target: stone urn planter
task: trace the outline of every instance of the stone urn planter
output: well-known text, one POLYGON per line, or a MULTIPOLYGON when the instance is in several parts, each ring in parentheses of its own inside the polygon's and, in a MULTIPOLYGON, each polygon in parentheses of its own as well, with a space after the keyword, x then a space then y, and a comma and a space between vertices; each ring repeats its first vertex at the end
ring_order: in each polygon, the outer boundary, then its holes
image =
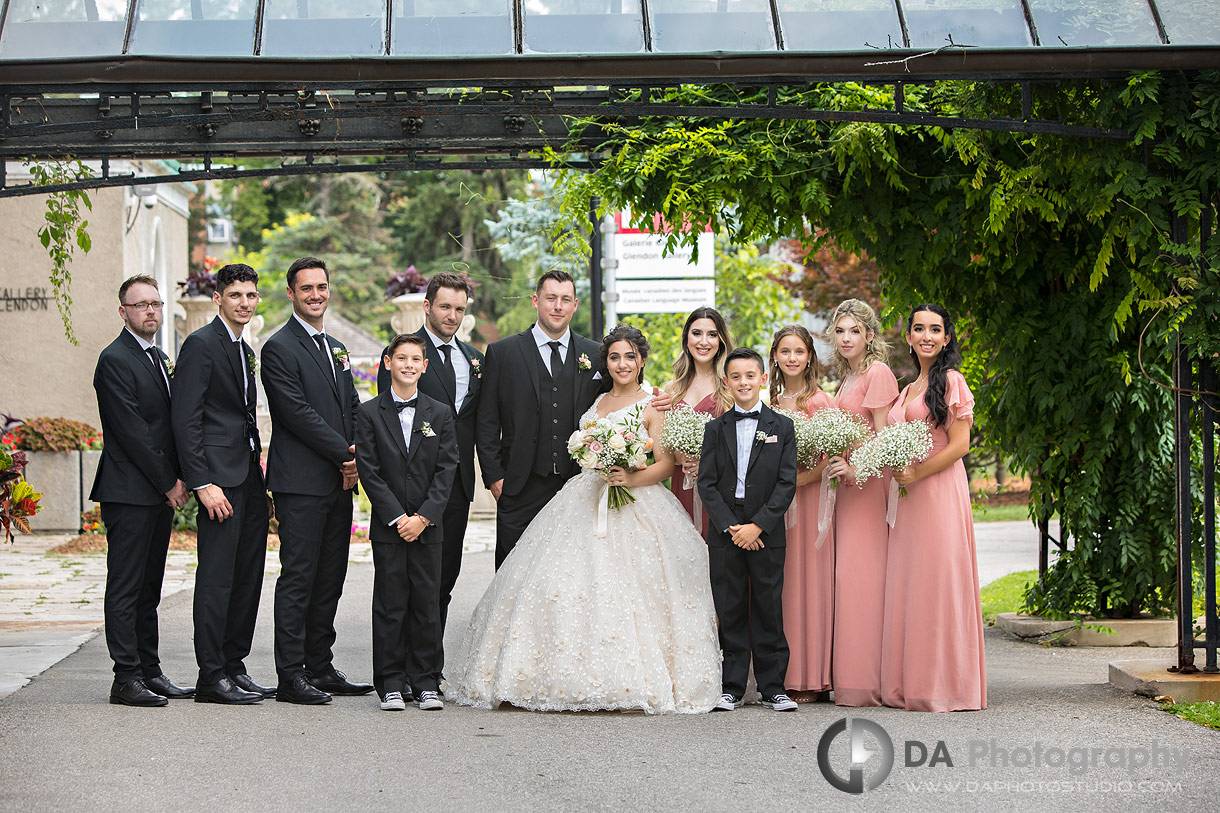
POLYGON ((426 294, 422 292, 403 294, 390 300, 399 308, 399 312, 390 317, 391 326, 397 334, 414 332, 422 326, 425 320, 423 308, 426 294))
POLYGON ((175 329, 182 340, 187 336, 210 322, 217 313, 217 306, 211 297, 181 297, 178 301, 184 312, 186 317, 175 317, 175 329))

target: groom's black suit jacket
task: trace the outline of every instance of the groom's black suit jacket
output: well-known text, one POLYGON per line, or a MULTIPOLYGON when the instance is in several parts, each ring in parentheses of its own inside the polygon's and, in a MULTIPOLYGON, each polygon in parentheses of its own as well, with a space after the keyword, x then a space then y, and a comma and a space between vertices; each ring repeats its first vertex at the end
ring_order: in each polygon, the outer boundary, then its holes
POLYGON ((240 360, 221 317, 217 316, 212 322, 189 335, 184 341, 179 353, 172 410, 175 441, 185 484, 191 490, 208 483, 227 488, 240 486, 249 475, 252 454, 247 432, 254 442, 254 455, 261 454, 261 445, 254 413, 257 383, 247 358, 254 354, 243 338, 240 342, 241 356, 240 360), (241 377, 243 373, 247 376, 248 401, 243 397, 241 377))
MULTIPOLYGON (((103 350, 98 359, 94 380, 105 443, 90 495, 91 501, 153 506, 166 504, 166 496, 178 479, 178 464, 171 421, 170 399, 162 379, 132 334, 125 328, 114 341, 103 350)), ((158 348, 157 353, 163 365, 167 357, 158 348)))
POLYGON ((390 389, 386 389, 375 398, 362 404, 358 409, 356 441, 357 465, 365 492, 371 503, 370 540, 374 542, 401 542, 396 529, 387 524, 403 514, 420 514, 434 523, 421 534, 418 541, 424 543, 440 543, 443 534, 442 519, 457 467, 457 447, 452 413, 448 406, 418 392, 409 451, 403 437, 398 412, 390 389), (434 433, 429 438, 421 431, 426 422, 434 433))
MULTIPOLYGON (((440 375, 444 360, 424 328, 420 327, 414 334, 424 339, 428 368, 421 376, 418 383, 418 390, 442 403, 449 405, 456 418, 456 433, 459 455, 458 472, 455 478, 455 485, 459 484, 467 502, 473 501, 475 494, 475 474, 474 457, 477 411, 482 388, 481 368, 484 361, 484 355, 471 345, 458 339, 454 340, 470 366, 468 387, 462 404, 454 405, 455 393, 449 391, 440 375)), ((391 388, 391 377, 383 361, 378 366, 377 388, 379 393, 391 388)), ((388 350, 388 346, 382 353, 383 359, 388 350)))
MULTIPOLYGON (((477 449, 484 483, 488 485, 504 479, 503 494, 511 496, 518 493, 528 478, 538 446, 538 424, 541 405, 541 373, 539 367, 540 354, 531 329, 489 344, 484 364, 483 390, 479 405, 476 432, 477 449)), ((609 380, 601 364, 599 343, 571 332, 567 361, 571 362, 585 355, 590 360, 590 369, 582 371, 577 363, 573 403, 559 408, 571 408, 574 426, 609 380)), ((576 472, 575 462, 568 459, 560 468, 560 475, 570 476, 576 472)))
MULTIPOLYGON (((770 443, 757 439, 752 442, 746 477, 744 497, 744 516, 761 528, 764 547, 774 548, 786 546, 784 515, 795 495, 797 464, 794 428, 791 419, 776 413, 760 401, 756 432, 776 439, 770 443)), ((735 500, 737 461, 737 423, 731 410, 709 422, 705 431, 697 480, 699 493, 709 518, 707 541, 712 546, 732 545, 731 537, 723 530, 739 522, 732 507, 735 500)))
MULTIPOLYGON (((322 497, 329 494, 341 485, 340 465, 353 459, 349 447, 355 442, 355 413, 360 404, 350 368, 346 370, 333 356, 324 359, 315 341, 295 317, 290 317, 287 323, 263 344, 261 375, 274 428, 267 461, 267 487, 270 491, 322 497)), ((326 336, 330 349, 345 349, 341 342, 326 336)))

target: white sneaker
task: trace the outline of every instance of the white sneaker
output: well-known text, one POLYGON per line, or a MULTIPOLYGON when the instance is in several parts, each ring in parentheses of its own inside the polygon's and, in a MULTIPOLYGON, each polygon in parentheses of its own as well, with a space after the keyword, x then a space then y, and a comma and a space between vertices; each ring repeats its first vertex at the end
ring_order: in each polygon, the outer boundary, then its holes
POLYGON ((798 704, 786 695, 781 693, 770 697, 765 697, 761 700, 761 704, 766 707, 776 711, 796 711, 798 708, 798 704))
POLYGON ((381 710, 390 711, 403 711, 406 707, 402 694, 396 691, 391 692, 387 692, 380 702, 380 706, 381 710))
POLYGON ((420 710, 441 710, 445 707, 437 691, 422 691, 417 694, 416 704, 420 710))
POLYGON ((721 694, 719 701, 713 706, 713 710, 731 711, 739 708, 743 705, 744 700, 729 693, 721 694))

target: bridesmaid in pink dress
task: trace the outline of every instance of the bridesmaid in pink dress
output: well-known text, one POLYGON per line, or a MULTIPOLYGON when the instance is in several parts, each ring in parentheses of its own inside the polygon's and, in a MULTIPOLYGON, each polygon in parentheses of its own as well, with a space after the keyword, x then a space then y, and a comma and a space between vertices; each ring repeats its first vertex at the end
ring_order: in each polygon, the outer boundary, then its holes
MULTIPOLYGON (((881 648, 889 529, 885 517, 888 481, 870 480, 861 487, 854 486, 855 469, 840 456, 830 460, 822 476, 839 477, 841 484, 836 498, 834 531, 836 542, 834 629, 832 674, 835 704, 847 706, 881 706, 881 648)), ((838 305, 831 318, 833 359, 842 381, 833 406, 856 413, 877 431, 884 426, 898 394, 897 380, 886 363, 887 348, 880 334, 880 324, 871 306, 854 298, 838 305)))
POLYGON ((881 665, 882 698, 884 705, 920 711, 980 710, 986 707, 985 659, 974 533, 967 478, 962 459, 969 449, 974 398, 957 366, 961 358, 953 322, 941 305, 925 304, 916 307, 907 322, 907 340, 922 372, 917 380, 905 388, 887 417, 890 423, 925 419, 932 425, 933 449, 928 459, 894 472, 893 479, 908 488, 908 495, 898 499, 895 523, 890 533, 881 665))
MULTIPOLYGON (((834 604, 834 536, 832 527, 820 549, 816 547, 823 461, 811 469, 801 469, 797 478, 797 491, 791 511, 795 513, 795 527, 789 533, 785 557, 782 607, 784 631, 791 651, 785 683, 789 696, 800 703, 826 699, 831 688, 831 652, 834 604)), ((810 414, 832 405, 832 400, 820 387, 821 369, 809 331, 801 325, 788 325, 776 332, 770 352, 771 406, 810 414)))
MULTIPOLYGON (((724 359, 733 348, 732 340, 721 314, 713 308, 702 307, 693 311, 686 320, 682 335, 682 351, 673 364, 673 380, 664 388, 676 405, 683 402, 696 410, 716 418, 733 405, 732 396, 724 382, 724 359)), ((698 458, 683 459, 682 455, 676 454, 677 462, 670 480, 670 487, 694 522, 696 514, 696 489, 684 487, 687 473, 693 485, 698 468, 698 458)), ((707 517, 700 509, 699 531, 706 536, 707 517)))

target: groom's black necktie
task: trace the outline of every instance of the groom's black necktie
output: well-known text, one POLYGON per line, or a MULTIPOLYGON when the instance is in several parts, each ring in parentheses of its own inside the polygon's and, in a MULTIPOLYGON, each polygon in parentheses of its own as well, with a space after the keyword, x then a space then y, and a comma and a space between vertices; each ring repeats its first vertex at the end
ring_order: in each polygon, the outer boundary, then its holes
POLYGON ((327 364, 332 374, 333 379, 335 376, 334 361, 331 357, 330 352, 323 334, 317 332, 313 337, 327 364))
POLYGON ((552 379, 557 379, 560 375, 563 364, 563 360, 559 350, 561 343, 558 341, 550 341, 546 343, 551 347, 550 370, 552 379))
POLYGON ((452 354, 453 346, 449 344, 442 344, 437 348, 442 352, 443 358, 443 363, 440 371, 440 377, 447 392, 454 401, 455 408, 462 406, 456 403, 456 377, 453 362, 452 354))

